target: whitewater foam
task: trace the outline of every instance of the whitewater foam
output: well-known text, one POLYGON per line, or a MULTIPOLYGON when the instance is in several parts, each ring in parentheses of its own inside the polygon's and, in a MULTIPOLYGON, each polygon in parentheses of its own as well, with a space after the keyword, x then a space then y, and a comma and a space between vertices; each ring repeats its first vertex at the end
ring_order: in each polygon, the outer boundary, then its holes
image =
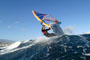
POLYGON ((45 37, 39 37, 35 39, 35 43, 45 42, 49 40, 49 38, 45 37))
POLYGON ((13 49, 18 47, 21 43, 19 40, 18 42, 16 42, 7 47, 6 50, 8 50, 13 49))
POLYGON ((90 53, 86 53, 88 54, 83 54, 86 56, 90 56, 90 53))
MULTIPOLYGON (((36 44, 33 44, 35 43, 31 44, 30 45, 18 48, 14 47, 15 48, 12 48, 14 44, 13 44, 7 48, 3 50, 0 51, 0 55, 1 55, 13 52, 23 49, 25 49, 34 45, 36 44), (10 47, 11 47, 11 48, 10 49, 10 47)), ((19 43, 18 44, 19 46, 19 43)), ((18 47, 18 46, 17 45, 17 47, 18 47)))

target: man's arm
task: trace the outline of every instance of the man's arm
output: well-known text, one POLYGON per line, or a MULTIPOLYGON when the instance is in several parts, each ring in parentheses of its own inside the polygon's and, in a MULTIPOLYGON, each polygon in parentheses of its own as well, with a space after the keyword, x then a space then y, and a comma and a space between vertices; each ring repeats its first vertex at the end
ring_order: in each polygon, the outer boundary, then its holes
POLYGON ((55 19, 54 22, 55 20, 55 24, 61 24, 61 22, 60 22, 55 19))
POLYGON ((48 28, 48 29, 45 30, 47 31, 51 29, 52 28, 48 28))

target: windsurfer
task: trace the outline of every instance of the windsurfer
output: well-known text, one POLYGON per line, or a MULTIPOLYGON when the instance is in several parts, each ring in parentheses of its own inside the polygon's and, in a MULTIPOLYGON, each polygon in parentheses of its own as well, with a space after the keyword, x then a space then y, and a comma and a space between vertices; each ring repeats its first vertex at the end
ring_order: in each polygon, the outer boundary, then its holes
MULTIPOLYGON (((47 37, 57 36, 56 35, 55 33, 48 33, 49 30, 51 30, 51 28, 45 29, 45 25, 42 25, 42 30, 41 30, 43 34, 47 37)), ((54 22, 55 20, 55 24, 58 24, 58 22, 55 18, 54 22)))

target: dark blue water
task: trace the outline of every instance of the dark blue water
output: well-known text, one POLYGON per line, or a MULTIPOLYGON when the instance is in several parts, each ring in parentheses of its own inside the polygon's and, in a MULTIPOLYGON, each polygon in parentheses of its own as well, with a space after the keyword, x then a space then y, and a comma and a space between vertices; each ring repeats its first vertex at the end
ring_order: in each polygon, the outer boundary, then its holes
POLYGON ((46 39, 41 39, 40 41, 36 43, 35 40, 29 41, 24 43, 22 42, 17 48, 10 50, 6 50, 0 51, 0 53, 0 60, 90 60, 90 56, 86 54, 89 54, 90 52, 90 34, 85 34, 83 35, 64 35, 60 37, 53 37, 45 40, 46 39), (3 53, 5 54, 1 54, 1 53, 3 53), (44 41, 46 42, 43 42, 44 41))

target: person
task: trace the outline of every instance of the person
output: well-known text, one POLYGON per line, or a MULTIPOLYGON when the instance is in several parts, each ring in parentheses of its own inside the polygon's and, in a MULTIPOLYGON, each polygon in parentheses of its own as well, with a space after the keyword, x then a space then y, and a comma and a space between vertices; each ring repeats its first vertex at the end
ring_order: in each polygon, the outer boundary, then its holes
MULTIPOLYGON (((48 33, 49 30, 51 30, 51 28, 45 29, 45 25, 42 25, 42 30, 41 30, 43 34, 47 37, 57 36, 56 35, 55 33, 48 33)), ((58 22, 55 18, 55 21, 54 19, 56 25, 58 22)))
POLYGON ((51 28, 45 29, 45 25, 43 25, 42 28, 42 33, 47 37, 57 36, 53 33, 48 33, 49 30, 51 30, 51 28))

